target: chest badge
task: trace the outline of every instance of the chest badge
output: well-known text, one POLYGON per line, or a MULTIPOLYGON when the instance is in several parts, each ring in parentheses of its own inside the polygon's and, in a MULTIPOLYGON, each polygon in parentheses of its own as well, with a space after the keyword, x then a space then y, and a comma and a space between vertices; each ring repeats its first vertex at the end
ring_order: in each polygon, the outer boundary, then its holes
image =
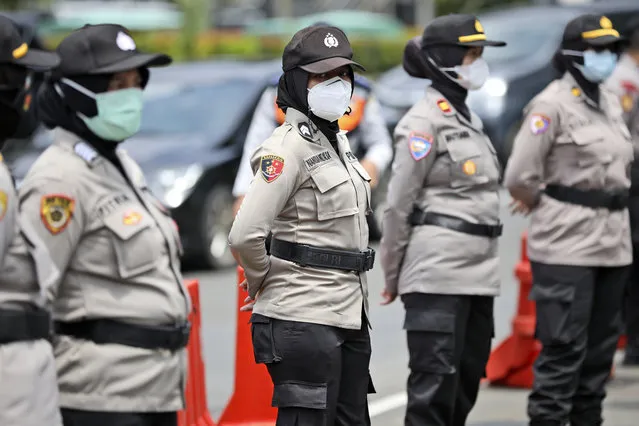
POLYGON ((0 221, 2 221, 6 214, 8 202, 8 196, 6 192, 2 191, 0 191, 0 221))
POLYGON ((49 232, 54 235, 58 234, 64 230, 68 225, 72 218, 75 206, 75 202, 74 199, 65 195, 53 194, 43 195, 41 199, 41 220, 49 232))
POLYGON ((263 179, 268 183, 270 183, 277 179, 282 173, 284 165, 284 159, 281 157, 273 155, 266 155, 261 157, 260 169, 263 179))
POLYGON ((126 213, 125 213, 123 217, 123 224, 128 225, 137 225, 142 219, 142 215, 139 213, 134 211, 130 211, 126 213))
POLYGON ((411 132, 409 136, 409 147, 410 153, 414 160, 418 161, 426 157, 430 152, 432 147, 432 143, 433 139, 431 135, 415 132, 411 132))
POLYGON ((471 176, 475 174, 477 170, 477 167, 475 162, 471 160, 468 160, 463 163, 462 170, 465 174, 471 176))

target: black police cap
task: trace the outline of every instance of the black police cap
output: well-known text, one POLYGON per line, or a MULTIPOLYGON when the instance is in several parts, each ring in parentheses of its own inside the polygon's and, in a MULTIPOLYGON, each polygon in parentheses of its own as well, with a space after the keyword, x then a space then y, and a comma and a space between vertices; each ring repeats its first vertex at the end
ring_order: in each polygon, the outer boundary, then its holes
POLYGON ((28 44, 24 41, 20 33, 19 27, 10 19, 4 15, 0 15, 0 64, 13 64, 29 68, 45 70, 52 68, 58 65, 60 61, 57 54, 51 52, 47 52, 42 50, 29 48, 28 44))
POLYGON ((584 14, 573 19, 566 25, 563 36, 563 42, 581 41, 592 46, 603 46, 616 43, 625 40, 613 26, 612 22, 605 16, 597 14, 584 14))
POLYGON ((333 26, 309 26, 297 32, 284 49, 283 58, 283 72, 289 71, 297 67, 314 74, 319 74, 331 71, 345 65, 350 65, 365 70, 360 64, 352 60, 353 52, 349 41, 343 31, 333 26))
POLYGON ((434 18, 426 27, 421 38, 421 45, 425 47, 437 45, 452 45, 468 47, 472 47, 495 46, 499 47, 507 45, 502 41, 498 41, 488 40, 483 28, 479 20, 475 16, 467 14, 450 14, 434 18))
POLYGON ((54 75, 67 77, 81 75, 110 74, 121 72, 144 67, 164 66, 170 64, 173 60, 166 54, 151 54, 138 51, 136 44, 125 27, 115 24, 99 24, 97 25, 86 25, 67 36, 58 46, 57 51, 61 60, 60 64, 55 70, 54 75))

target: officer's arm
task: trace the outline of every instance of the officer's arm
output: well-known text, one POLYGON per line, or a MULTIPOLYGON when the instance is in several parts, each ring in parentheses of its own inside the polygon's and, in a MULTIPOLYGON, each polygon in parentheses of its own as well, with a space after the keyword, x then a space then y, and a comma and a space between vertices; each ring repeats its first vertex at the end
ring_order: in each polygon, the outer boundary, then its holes
POLYGON ((362 143, 365 147, 367 151, 364 159, 370 161, 377 169, 378 174, 381 174, 388 166, 392 158, 392 140, 385 123, 380 104, 373 95, 368 100, 366 105, 362 122, 360 126, 362 143))
POLYGON ((255 154, 252 161, 256 166, 256 175, 249 187, 241 207, 236 216, 229 237, 229 244, 235 255, 244 269, 248 285, 249 295, 254 298, 261 286, 270 268, 270 261, 266 251, 265 240, 271 229, 276 217, 280 214, 290 197, 300 185, 300 169, 295 155, 284 149, 272 150, 261 147, 255 154), (266 169, 266 163, 271 161, 271 176, 267 177, 262 171, 266 169))
POLYGON ((530 208, 534 207, 538 202, 542 192, 545 176, 545 166, 546 158, 551 148, 559 126, 557 109, 555 105, 545 102, 532 105, 514 141, 513 148, 504 176, 504 184, 513 198, 522 202, 530 208))
POLYGON ((253 176, 250 162, 253 154, 260 145, 269 138, 277 126, 276 122, 274 106, 276 93, 274 88, 269 87, 263 93, 257 106, 252 118, 244 145, 242 157, 233 188, 233 196, 238 197, 245 195, 253 176))
POLYGON ((421 116, 410 116, 402 120, 395 130, 395 157, 393 161, 387 196, 387 207, 383 217, 383 234, 380 246, 380 257, 385 276, 386 290, 392 294, 397 294, 398 280, 406 248, 409 241, 411 230, 408 220, 424 182, 435 160, 437 149, 437 144, 427 117, 421 116))
MULTIPOLYGON (((80 193, 71 182, 51 179, 30 181, 28 179, 23 182, 19 192, 20 204, 20 221, 23 231, 31 246, 44 250, 44 255, 42 259, 34 255, 36 266, 39 271, 45 270, 50 267, 44 263, 52 261, 55 268, 59 273, 59 278, 47 283, 49 292, 48 296, 49 302, 56 297, 59 284, 64 276, 70 261, 83 234, 85 219, 84 207, 80 198, 80 193)), ((48 281, 50 277, 43 277, 39 275, 40 281, 48 281)))

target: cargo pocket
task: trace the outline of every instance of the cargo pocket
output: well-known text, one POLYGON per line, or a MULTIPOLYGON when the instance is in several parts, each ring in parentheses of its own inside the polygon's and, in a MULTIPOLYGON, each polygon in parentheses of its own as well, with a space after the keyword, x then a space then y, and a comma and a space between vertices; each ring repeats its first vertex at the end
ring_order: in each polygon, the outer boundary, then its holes
POLYGON ((274 385, 272 405, 278 408, 277 424, 289 426, 326 426, 327 385, 314 383, 287 381, 274 385))
POLYGON ((117 238, 112 239, 119 276, 125 279, 145 273, 155 268, 161 254, 159 246, 153 234, 154 222, 146 211, 133 211, 124 214, 120 211, 107 217, 104 221, 105 225, 117 238))
POLYGON ((556 345, 567 344, 573 341, 576 337, 576 331, 575 322, 579 319, 574 307, 576 283, 561 283, 557 281, 551 281, 549 282, 534 282, 530 294, 530 299, 536 302, 536 319, 535 336, 543 345, 556 345))
POLYGON ((450 167, 451 179, 451 187, 471 186, 483 184, 489 182, 490 178, 486 173, 483 154, 472 138, 462 139, 445 142, 451 161, 450 167))
POLYGON ((438 311, 429 311, 412 308, 406 308, 404 328, 407 332, 407 340, 409 352, 409 366, 410 370, 440 374, 454 374, 456 370, 454 364, 455 336, 455 318, 454 313, 438 311))
POLYGON ((325 166, 317 169, 310 175, 315 187, 315 196, 317 204, 318 220, 323 221, 357 214, 359 210, 356 203, 357 200, 355 190, 350 180, 350 176, 346 170, 338 166, 325 166))
POLYGON ((255 362, 258 364, 270 364, 280 362, 282 358, 278 353, 274 343, 273 328, 273 324, 270 318, 257 314, 253 314, 250 318, 252 339, 255 362))

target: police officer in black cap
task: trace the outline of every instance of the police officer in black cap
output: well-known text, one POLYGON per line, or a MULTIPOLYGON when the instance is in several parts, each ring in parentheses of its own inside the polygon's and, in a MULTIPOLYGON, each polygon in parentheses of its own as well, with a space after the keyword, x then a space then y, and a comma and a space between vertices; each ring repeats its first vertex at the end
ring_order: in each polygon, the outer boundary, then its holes
POLYGON ((55 129, 54 143, 42 153, 23 181, 20 190, 21 220, 33 228, 60 272, 60 277, 52 282, 47 295, 53 306, 55 333, 54 344, 63 421, 66 426, 86 425, 135 426, 177 426, 177 411, 184 409, 184 385, 186 381, 186 348, 190 329, 187 317, 192 307, 180 270, 181 247, 177 230, 169 214, 148 190, 139 166, 118 145, 139 130, 143 106, 143 90, 150 78, 149 67, 169 65, 171 58, 166 55, 140 53, 127 29, 118 24, 86 25, 64 38, 56 49, 61 61, 38 92, 37 103, 40 118, 45 125, 55 129))
POLYGON ((279 80, 277 104, 286 115, 285 122, 254 152, 251 163, 255 175, 237 214, 229 236, 230 246, 245 271, 249 296, 247 309, 252 309, 252 336, 256 362, 266 364, 274 386, 273 404, 278 407, 277 426, 361 426, 370 424, 367 412, 367 393, 370 383, 368 371, 371 353, 368 325, 368 291, 366 272, 373 267, 374 252, 368 248, 368 229, 366 216, 370 211, 370 177, 351 150, 345 134, 339 128, 338 121, 348 110, 353 90, 353 67, 362 67, 352 60, 353 53, 346 35, 335 26, 305 28, 296 33, 283 52, 283 74, 279 80), (269 257, 264 242, 271 230, 272 237, 269 257))
POLYGON ((633 147, 619 99, 604 87, 604 82, 615 69, 621 38, 609 18, 596 14, 586 14, 571 20, 565 27, 563 39, 554 59, 554 65, 564 75, 551 83, 529 103, 525 110, 526 117, 516 138, 503 181, 513 197, 515 211, 532 213, 528 235, 528 255, 531 261, 533 284, 530 297, 536 301, 536 336, 543 346, 534 366, 535 381, 527 404, 531 426, 586 426, 602 424, 602 404, 621 329, 622 301, 632 259, 628 204, 633 147))
MULTIPOLYGON (((58 274, 53 265, 52 259, 42 251, 42 245, 30 227, 21 226, 19 219, 18 199, 10 171, 0 155, 0 402, 0 424, 17 426, 28 425, 57 426, 62 424, 58 406, 58 391, 54 356, 49 342, 51 319, 43 296, 47 286, 58 274), (41 267, 34 268, 33 257, 41 267)), ((0 150, 7 139, 21 132, 30 133, 36 120, 28 120, 33 111, 31 100, 31 87, 35 72, 45 71, 57 65, 59 60, 56 54, 30 48, 20 34, 16 25, 6 17, 0 15, 0 150)))

